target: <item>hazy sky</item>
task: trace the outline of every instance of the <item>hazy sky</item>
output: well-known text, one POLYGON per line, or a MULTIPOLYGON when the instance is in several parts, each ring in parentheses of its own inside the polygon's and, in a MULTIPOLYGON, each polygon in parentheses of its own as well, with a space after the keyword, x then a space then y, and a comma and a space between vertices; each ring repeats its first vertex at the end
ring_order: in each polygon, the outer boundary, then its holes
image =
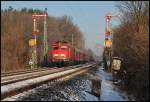
POLYGON ((89 48, 93 49, 94 52, 98 53, 102 53, 102 49, 104 44, 105 32, 105 14, 109 12, 115 13, 118 12, 116 6, 115 8, 116 2, 114 1, 1 1, 1 8, 7 8, 10 6, 11 6, 16 9, 20 9, 24 7, 31 8, 35 8, 43 10, 47 7, 48 15, 53 16, 60 16, 67 15, 72 17, 73 19, 74 24, 76 24, 84 34, 84 36, 86 40, 86 46, 89 48))

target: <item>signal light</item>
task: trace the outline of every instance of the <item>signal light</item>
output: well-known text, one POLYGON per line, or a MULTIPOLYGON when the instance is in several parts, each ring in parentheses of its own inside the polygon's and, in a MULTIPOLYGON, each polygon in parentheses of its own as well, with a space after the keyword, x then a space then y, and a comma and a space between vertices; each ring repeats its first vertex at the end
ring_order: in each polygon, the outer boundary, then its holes
POLYGON ((36 39, 30 39, 29 42, 29 46, 31 46, 31 47, 36 45, 36 39))
POLYGON ((112 41, 110 39, 106 39, 108 40, 105 40, 105 45, 108 49, 109 48, 112 46, 112 41))

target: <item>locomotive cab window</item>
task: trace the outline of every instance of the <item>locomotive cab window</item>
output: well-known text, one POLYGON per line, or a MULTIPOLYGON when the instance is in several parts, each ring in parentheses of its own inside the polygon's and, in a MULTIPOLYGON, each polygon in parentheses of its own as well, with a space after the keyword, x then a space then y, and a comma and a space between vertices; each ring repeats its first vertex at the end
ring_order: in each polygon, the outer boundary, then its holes
POLYGON ((55 50, 59 49, 59 47, 53 47, 54 51, 55 50))

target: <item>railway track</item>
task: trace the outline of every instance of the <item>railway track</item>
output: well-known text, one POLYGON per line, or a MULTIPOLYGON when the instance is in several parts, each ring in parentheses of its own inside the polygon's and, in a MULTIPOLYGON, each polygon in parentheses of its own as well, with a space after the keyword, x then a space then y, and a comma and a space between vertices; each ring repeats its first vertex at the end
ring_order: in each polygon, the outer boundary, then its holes
POLYGON ((86 71, 90 68, 91 68, 97 64, 92 63, 94 64, 85 64, 73 66, 58 68, 53 68, 55 69, 49 68, 48 68, 44 70, 33 71, 33 73, 32 74, 29 70, 29 73, 28 71, 23 73, 23 72, 18 74, 18 73, 6 76, 1 77, 1 95, 2 99, 8 96, 12 96, 12 94, 16 94, 22 91, 36 87, 36 86, 53 80, 60 79, 68 78, 74 75, 74 76, 78 74, 80 74, 86 71))
MULTIPOLYGON (((48 70, 51 68, 36 68, 34 69, 30 69, 17 71, 10 72, 6 73, 2 73, 1 76, 1 77, 5 77, 15 75, 21 74, 30 73, 36 72, 44 70, 48 70)), ((50 69, 54 69, 58 67, 54 67, 52 68, 50 69)))
POLYGON ((16 82, 25 80, 33 78, 38 77, 45 75, 46 75, 58 72, 70 69, 71 68, 76 68, 81 66, 83 65, 78 65, 74 66, 70 66, 66 68, 62 67, 62 68, 55 67, 51 68, 39 68, 27 70, 23 70, 18 72, 14 71, 16 72, 5 73, 4 72, 1 76, 1 85, 4 85, 16 82))
MULTIPOLYGON (((29 73, 37 72, 45 70, 53 69, 57 69, 59 67, 55 67, 49 68, 45 67, 43 68, 39 68, 29 69, 16 71, 9 72, 1 73, 1 77, 5 77, 9 76, 22 74, 29 73)), ((75 66, 68 66, 73 68, 74 67, 78 67, 83 65, 77 65, 75 66)))
POLYGON ((52 68, 45 70, 38 70, 31 73, 32 72, 27 73, 29 72, 22 73, 24 74, 19 74, 10 76, 6 76, 1 78, 1 85, 4 85, 17 82, 20 81, 21 81, 33 78, 38 77, 49 74, 55 73, 60 71, 64 69, 60 68, 62 69, 50 69, 52 68))

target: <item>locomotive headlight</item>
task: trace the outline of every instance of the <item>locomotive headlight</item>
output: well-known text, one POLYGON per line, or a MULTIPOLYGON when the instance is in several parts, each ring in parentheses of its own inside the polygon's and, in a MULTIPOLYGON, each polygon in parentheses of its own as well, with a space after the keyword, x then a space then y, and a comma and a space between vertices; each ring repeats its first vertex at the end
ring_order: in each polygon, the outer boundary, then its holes
POLYGON ((64 54, 60 54, 60 56, 66 57, 66 55, 64 54))
POLYGON ((56 57, 54 56, 58 56, 58 54, 54 54, 53 56, 56 57))

